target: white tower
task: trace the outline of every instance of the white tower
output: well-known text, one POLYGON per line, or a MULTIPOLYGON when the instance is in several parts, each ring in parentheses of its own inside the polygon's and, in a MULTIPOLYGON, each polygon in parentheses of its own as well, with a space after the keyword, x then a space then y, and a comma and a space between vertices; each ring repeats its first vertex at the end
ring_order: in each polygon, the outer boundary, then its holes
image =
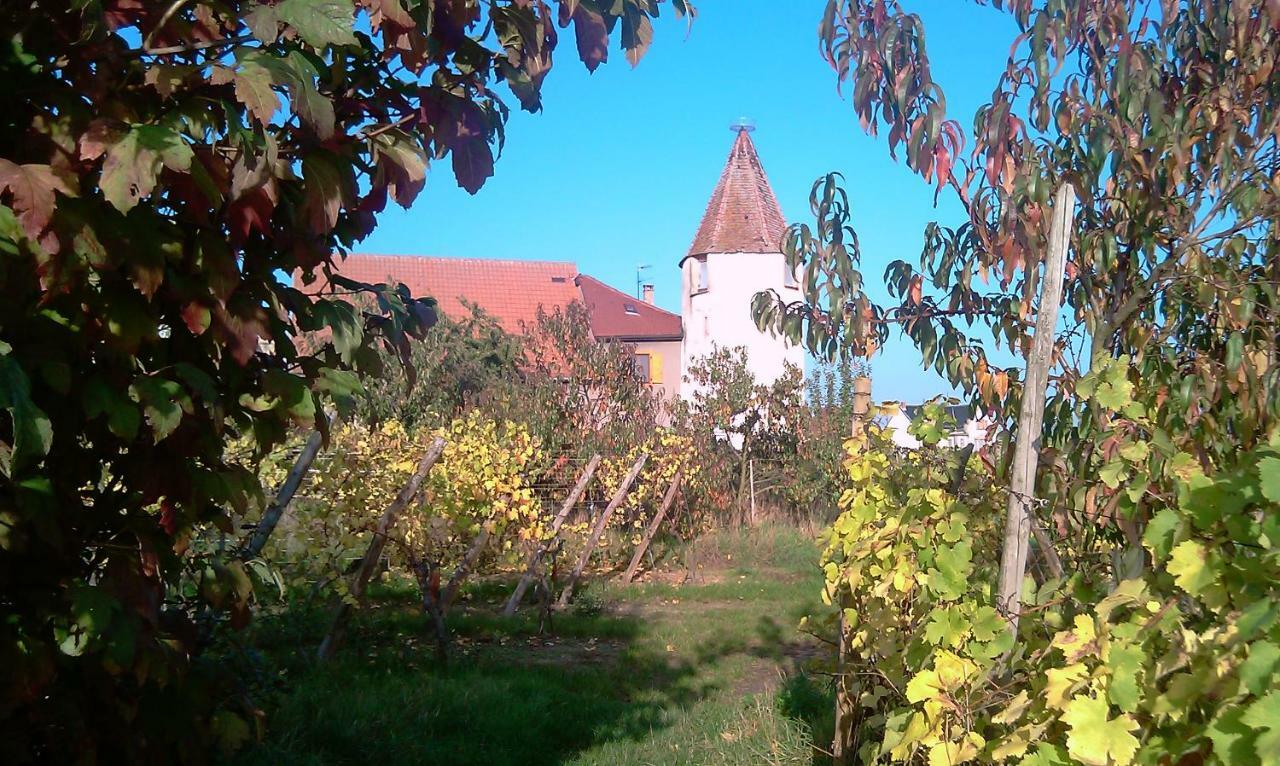
MULTIPOLYGON (((790 302, 801 297, 795 277, 788 271, 780 246, 787 225, 750 137, 753 127, 744 122, 734 126, 736 137, 726 165, 711 198, 689 253, 682 259, 684 336, 681 369, 688 371, 691 361, 710 353, 715 348, 747 347, 749 368, 759 383, 770 384, 783 374, 786 361, 804 369, 804 350, 757 328, 751 316, 751 303, 755 293, 772 288, 790 302)), ((681 388, 686 399, 693 394, 687 382, 681 388)))

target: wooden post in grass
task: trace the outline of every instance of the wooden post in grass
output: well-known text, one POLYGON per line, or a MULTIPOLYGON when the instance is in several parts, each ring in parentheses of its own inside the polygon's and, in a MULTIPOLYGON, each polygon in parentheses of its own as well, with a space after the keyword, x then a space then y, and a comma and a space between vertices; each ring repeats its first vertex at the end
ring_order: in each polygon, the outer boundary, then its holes
POLYGON ((621 578, 624 583, 629 583, 634 579, 644 553, 649 550, 651 543, 667 513, 673 504, 679 490, 682 478, 682 471, 677 471, 659 509, 634 553, 628 567, 621 578))
POLYGON ((324 438, 320 430, 316 430, 309 437, 302 450, 278 491, 276 497, 263 514, 248 542, 239 554, 242 561, 248 561, 255 558, 260 554, 316 458, 323 444, 324 438))
POLYGON ((597 522, 574 569, 557 602, 557 608, 563 608, 568 605, 578 581, 595 548, 603 534, 609 520, 614 512, 623 502, 631 486, 642 470, 649 456, 648 453, 642 453, 625 477, 597 522))
MULTIPOLYGON (((414 473, 382 515, 378 522, 368 548, 357 570, 349 590, 351 598, 357 601, 362 600, 369 581, 379 563, 389 533, 400 515, 410 504, 418 493, 428 473, 441 456, 446 445, 445 438, 437 437, 426 450, 414 473)), ((317 659, 322 662, 332 658, 345 633, 352 609, 350 601, 344 599, 337 608, 330 628, 317 651, 317 659)))
POLYGON ((558 539, 561 528, 585 491, 601 462, 601 455, 595 454, 586 465, 552 524, 549 537, 536 546, 527 559, 525 570, 503 611, 504 616, 510 617, 515 613, 523 596, 534 580, 542 560, 558 539))
MULTIPOLYGON (((1050 370, 1063 284, 1065 262, 1071 236, 1069 226, 1074 217, 1076 202, 1075 190, 1069 182, 1063 180, 1055 195, 1035 331, 1027 361, 1011 469, 1004 542, 1000 569, 998 605, 1016 635, 1021 602, 1021 589, 1026 570, 1032 531, 1035 527, 1032 515, 1047 383, 1050 370)), ((1041 535, 1041 546, 1048 544, 1047 536, 1041 535)))

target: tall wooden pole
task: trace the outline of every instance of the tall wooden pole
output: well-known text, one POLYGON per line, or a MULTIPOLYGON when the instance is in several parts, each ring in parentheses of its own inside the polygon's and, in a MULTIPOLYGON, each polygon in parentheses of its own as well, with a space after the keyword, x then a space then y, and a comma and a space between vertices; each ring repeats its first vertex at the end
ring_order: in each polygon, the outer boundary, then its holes
MULTIPOLYGON (((445 438, 437 437, 426 450, 414 473, 382 515, 375 529, 373 537, 350 586, 350 595, 357 601, 362 600, 368 583, 377 567, 386 543, 387 537, 399 516, 410 504, 418 493, 428 473, 441 456, 446 445, 445 438)), ((345 633, 351 612, 351 603, 344 599, 337 608, 329 631, 318 649, 317 658, 322 662, 332 658, 345 633)))
POLYGON ((643 556, 648 549, 655 535, 672 505, 678 493, 682 479, 682 471, 677 471, 657 513, 647 529, 630 562, 622 577, 623 583, 630 583, 634 578, 643 556))
POLYGON ((648 453, 643 453, 636 461, 618 488, 608 505, 602 513, 576 565, 557 602, 557 607, 562 608, 568 605, 578 581, 602 535, 611 516, 624 500, 632 484, 639 475, 649 457, 648 453))
POLYGON ((274 500, 267 508, 248 542, 240 552, 240 559, 246 561, 256 558, 260 554, 318 455, 323 443, 323 434, 318 430, 311 434, 279 489, 274 500))
POLYGON ((537 546, 530 554, 526 562, 525 571, 508 601, 503 611, 504 616, 513 616, 521 600, 535 578, 542 559, 554 544, 565 521, 578 502, 594 475, 602 460, 601 455, 595 454, 586 465, 578 479, 554 520, 548 538, 537 546))
MULTIPOLYGON (((846 672, 849 650, 849 644, 844 614, 843 593, 839 593, 836 605, 839 610, 837 643, 838 649, 837 660, 834 731, 832 746, 832 759, 834 766, 849 766, 854 759, 852 731, 856 710, 846 672)), ((871 393, 871 381, 869 377, 861 376, 855 379, 852 406, 851 435, 856 436, 864 430, 866 418, 870 411, 871 393)))
POLYGON ((1065 262, 1071 235, 1069 226, 1074 217, 1076 201, 1075 189, 1065 180, 1056 191, 1034 339, 1027 360, 1013 459, 1000 576, 999 605, 1016 633, 1021 603, 1021 589, 1026 570, 1033 525, 1032 512, 1046 393, 1062 293, 1065 262))

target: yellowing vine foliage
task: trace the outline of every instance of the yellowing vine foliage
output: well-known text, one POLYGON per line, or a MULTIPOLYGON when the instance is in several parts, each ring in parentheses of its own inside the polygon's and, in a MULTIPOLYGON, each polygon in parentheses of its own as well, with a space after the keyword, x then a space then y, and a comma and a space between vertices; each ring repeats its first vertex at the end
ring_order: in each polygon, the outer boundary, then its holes
MULTIPOLYGON (((1210 763, 1273 766, 1280 759, 1280 435, 1227 466, 1205 466, 1147 420, 1146 391, 1125 376, 1125 359, 1103 362, 1080 388, 1112 409, 1111 442, 1096 458, 1109 486, 1121 488, 1133 514, 1138 506, 1151 517, 1136 547, 1114 537, 1078 536, 1058 550, 1068 566, 1065 579, 1026 578, 1024 610, 1016 640, 994 599, 1003 498, 978 460, 954 495, 955 454, 930 447, 903 454, 875 427, 847 442, 849 487, 841 499, 842 514, 824 536, 824 599, 843 611, 849 653, 842 676, 858 708, 854 723, 858 753, 864 762, 1062 764, 1121 766, 1135 764, 1210 763)), ((1072 525, 1097 524, 1083 500, 1072 511, 1072 525)), ((912 432, 929 434, 936 407, 912 432)))
POLYGON ((448 440, 444 452, 424 482, 416 503, 401 516, 390 536, 387 552, 392 567, 405 567, 410 553, 418 560, 435 561, 447 567, 455 565, 482 529, 491 533, 490 545, 506 551, 514 541, 539 538, 545 533, 543 510, 525 476, 541 459, 540 445, 522 424, 490 419, 474 413, 453 421, 447 428, 411 433, 395 420, 374 428, 343 426, 334 432, 330 448, 319 459, 294 506, 274 538, 272 556, 286 568, 294 585, 328 580, 345 593, 345 571, 367 548, 369 534, 383 511, 411 477, 429 443, 437 434, 448 440))

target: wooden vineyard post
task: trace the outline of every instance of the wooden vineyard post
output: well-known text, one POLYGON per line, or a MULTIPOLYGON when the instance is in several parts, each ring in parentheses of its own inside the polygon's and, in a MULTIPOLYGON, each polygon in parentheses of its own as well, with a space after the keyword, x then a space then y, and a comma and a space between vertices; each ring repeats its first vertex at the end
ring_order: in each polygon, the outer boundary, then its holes
POLYGON ((638 569, 643 556, 649 548, 651 543, 666 515, 673 504, 679 490, 682 478, 682 471, 677 471, 657 513, 647 529, 644 536, 635 551, 628 567, 621 578, 624 583, 630 583, 634 578, 638 569))
POLYGON ((1063 181, 1055 196, 1035 332, 1027 362, 1013 457, 1000 574, 999 605, 1016 635, 1021 602, 1021 588, 1026 569, 1033 523, 1032 512, 1048 376, 1051 367, 1056 328, 1062 294, 1065 261, 1071 235, 1068 227, 1074 216, 1076 201, 1075 191, 1069 182, 1063 181))
POLYGON ((601 515, 576 565, 557 602, 557 608, 563 608, 568 605, 574 589, 594 550, 603 534, 609 520, 614 512, 623 502, 632 484, 639 475, 649 457, 648 453, 642 453, 625 477, 601 515))
POLYGON ((515 613, 523 596, 532 583, 543 558, 556 542, 561 528, 585 491, 602 460, 601 455, 595 454, 586 465, 559 512, 553 521, 549 538, 536 546, 527 559, 524 572, 503 611, 504 616, 510 617, 515 613))
MULTIPOLYGON (((835 603, 839 610, 837 643, 838 647, 836 675, 835 680, 836 693, 832 761, 835 766, 849 766, 853 761, 853 727, 856 711, 847 676, 848 638, 843 606, 843 593, 835 603)), ((851 427, 851 435, 856 436, 864 429, 871 402, 871 378, 864 376, 855 379, 851 427)))
MULTIPOLYGON (((380 560, 389 533, 400 515, 416 497, 426 476, 441 456, 446 445, 446 440, 438 436, 426 450, 414 473, 379 519, 368 548, 358 568, 350 588, 350 597, 357 601, 362 600, 369 581, 380 560)), ((352 609, 350 601, 345 599, 337 607, 330 629, 318 649, 317 658, 322 662, 332 658, 345 633, 352 609)))
POLYGON ((267 508, 248 542, 240 553, 241 560, 248 561, 257 557, 264 548, 269 538, 315 460, 323 444, 323 434, 317 429, 309 437, 302 450, 278 491, 274 500, 267 508))
POLYGON ((440 607, 443 613, 447 614, 456 596, 461 585, 472 569, 492 537, 490 532, 482 528, 451 577, 442 595, 440 607))

